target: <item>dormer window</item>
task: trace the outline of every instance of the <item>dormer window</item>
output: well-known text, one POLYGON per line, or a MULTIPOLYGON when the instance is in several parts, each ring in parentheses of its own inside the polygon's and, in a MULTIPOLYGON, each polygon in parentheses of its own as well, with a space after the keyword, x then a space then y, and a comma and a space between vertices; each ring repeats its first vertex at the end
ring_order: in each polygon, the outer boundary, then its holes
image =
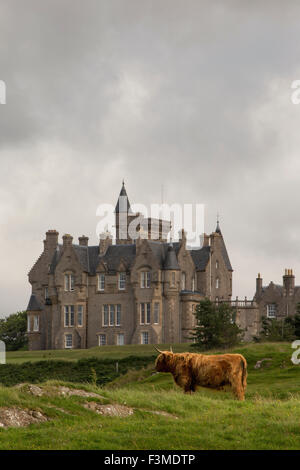
POLYGON ((65 274, 65 291, 74 291, 75 281, 75 276, 72 274, 65 274))
POLYGON ((126 286, 126 274, 125 272, 121 272, 120 274, 119 272, 119 290, 125 290, 126 286))
POLYGON ((151 275, 150 271, 144 271, 142 272, 141 273, 141 279, 140 277, 141 282, 140 284, 141 288, 150 288, 151 282, 151 275))

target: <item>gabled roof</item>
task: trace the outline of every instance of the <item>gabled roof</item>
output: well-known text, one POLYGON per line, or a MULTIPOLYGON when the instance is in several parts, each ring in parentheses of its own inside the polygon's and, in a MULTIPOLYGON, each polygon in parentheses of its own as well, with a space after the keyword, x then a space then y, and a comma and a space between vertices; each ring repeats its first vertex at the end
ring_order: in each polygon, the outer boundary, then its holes
POLYGON ((196 250, 191 250, 190 252, 195 265, 196 269, 201 271, 205 269, 207 264, 209 260, 210 252, 210 246, 206 246, 196 250))
POLYGON ((36 297, 34 294, 31 294, 31 296, 26 310, 29 311, 40 311, 42 310, 41 306, 36 297))

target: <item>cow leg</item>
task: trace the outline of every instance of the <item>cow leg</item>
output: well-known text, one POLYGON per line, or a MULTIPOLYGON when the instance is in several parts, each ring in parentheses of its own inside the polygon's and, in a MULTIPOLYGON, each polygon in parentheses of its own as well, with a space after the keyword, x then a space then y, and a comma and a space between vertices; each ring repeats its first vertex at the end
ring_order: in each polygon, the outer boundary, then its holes
POLYGON ((241 378, 238 376, 231 380, 231 385, 233 393, 238 400, 243 401, 244 399, 245 391, 243 386, 241 382, 241 378))

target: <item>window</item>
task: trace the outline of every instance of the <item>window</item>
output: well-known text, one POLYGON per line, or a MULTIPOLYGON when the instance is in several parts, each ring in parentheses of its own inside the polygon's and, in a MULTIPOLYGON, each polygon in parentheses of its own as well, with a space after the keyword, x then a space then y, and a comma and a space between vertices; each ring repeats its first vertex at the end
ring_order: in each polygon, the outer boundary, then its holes
POLYGON ((126 284, 126 274, 125 272, 121 272, 120 274, 119 272, 119 290, 125 290, 126 284))
POLYGON ((148 332, 142 332, 141 337, 141 344, 149 344, 149 336, 148 332))
POLYGON ((216 288, 218 289, 220 286, 220 282, 219 278, 216 278, 216 288))
POLYGON ((172 272, 171 285, 174 286, 175 286, 175 272, 172 272))
POLYGON ((155 302, 154 305, 154 324, 159 324, 159 318, 160 308, 160 304, 157 302, 155 302))
POLYGON ((116 326, 120 326, 121 322, 121 305, 119 304, 118 303, 117 308, 116 324, 116 326))
POLYGON ((124 345, 124 334, 118 334, 117 337, 117 345, 124 345))
POLYGON ((44 292, 44 297, 46 301, 49 297, 49 294, 48 287, 45 287, 44 292))
POLYGON ((103 274, 98 274, 98 290, 100 291, 104 291, 105 289, 105 275, 103 274))
POLYGON ((103 305, 103 310, 102 325, 105 326, 120 326, 121 324, 121 304, 114 305, 110 305, 107 304, 103 305))
POLYGON ((140 324, 150 324, 150 320, 151 304, 149 303, 141 303, 140 306, 140 324))
POLYGON ((78 305, 77 310, 77 323, 79 327, 83 326, 83 305, 78 305))
POLYGON ((73 346, 73 339, 72 334, 66 334, 65 337, 65 348, 72 348, 73 346))
POLYGON ((186 274, 184 273, 182 273, 181 278, 181 290, 185 290, 186 286, 186 274))
POLYGON ((115 322, 115 307, 114 305, 110 305, 109 308, 109 326, 113 326, 115 322))
POLYGON ((64 319, 65 327, 73 327, 74 325, 74 305, 64 306, 64 319))
POLYGON ((106 344, 106 335, 104 334, 100 334, 98 338, 98 342, 99 346, 105 346, 106 344))
POLYGON ((36 315, 34 317, 34 322, 33 331, 35 332, 39 331, 39 317, 40 316, 36 315))
POLYGON ((267 307, 267 317, 270 318, 275 318, 276 316, 276 305, 274 304, 268 304, 267 307))
POLYGON ((216 260, 216 269, 220 268, 219 267, 219 262, 220 261, 216 260))
POLYGON ((148 271, 143 271, 145 272, 141 272, 141 288, 150 288, 151 282, 151 273, 148 271))
POLYGON ((193 277, 192 280, 192 290, 194 293, 195 289, 195 277, 193 277))
POLYGON ((108 305, 104 305, 103 308, 103 326, 108 326, 109 320, 109 307, 108 305))
POLYGON ((75 280, 75 276, 72 274, 65 274, 65 291, 74 291, 75 280))
POLYGON ((27 331, 30 332, 31 330, 31 318, 28 314, 27 319, 27 331))

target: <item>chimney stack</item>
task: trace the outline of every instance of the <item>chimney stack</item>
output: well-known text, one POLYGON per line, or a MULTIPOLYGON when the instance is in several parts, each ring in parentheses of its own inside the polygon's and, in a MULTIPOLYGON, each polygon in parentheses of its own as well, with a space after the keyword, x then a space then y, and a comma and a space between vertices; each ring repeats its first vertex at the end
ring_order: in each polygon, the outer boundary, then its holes
POLYGON ((63 237, 63 244, 64 248, 70 246, 72 246, 73 237, 69 234, 65 234, 63 237))
POLYGON ((259 296, 261 294, 262 290, 262 284, 263 280, 260 275, 260 273, 258 273, 258 275, 256 279, 256 295, 259 296))
POLYGON ((99 253, 100 255, 104 255, 106 252, 108 248, 108 247, 112 245, 112 236, 110 232, 108 231, 107 231, 100 234, 99 249, 99 253))
POLYGON ((82 246, 88 246, 88 242, 89 238, 86 236, 82 235, 78 240, 79 240, 79 245, 82 246))
POLYGON ((44 250, 50 253, 54 252, 58 244, 58 239, 59 233, 55 230, 48 230, 46 233, 46 240, 44 240, 44 250))
POLYGON ((292 269, 285 269, 285 273, 283 277, 283 285, 286 292, 286 295, 293 295, 295 284, 295 277, 292 269))

